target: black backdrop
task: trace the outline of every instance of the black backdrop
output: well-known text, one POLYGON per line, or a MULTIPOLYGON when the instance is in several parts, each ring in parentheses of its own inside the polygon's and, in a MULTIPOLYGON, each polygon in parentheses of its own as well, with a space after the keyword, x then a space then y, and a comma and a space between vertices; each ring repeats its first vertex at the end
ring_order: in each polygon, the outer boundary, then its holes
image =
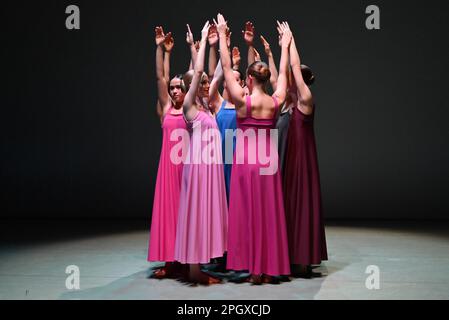
MULTIPOLYGON (((447 218, 449 211, 448 185, 449 177, 447 78, 448 72, 447 1, 431 0, 417 4, 403 1, 235 1, 91 1, 53 1, 45 0, 2 3, 2 75, 4 79, 1 103, 1 216, 15 218, 73 217, 120 218, 150 218, 161 137, 159 122, 155 112, 156 92, 154 65, 154 26, 161 25, 174 33, 175 47, 172 58, 172 73, 185 71, 189 61, 189 52, 185 43, 185 24, 190 23, 197 39, 203 22, 221 11, 229 21, 233 32, 233 43, 241 48, 244 62, 247 55, 239 32, 248 18, 254 22, 258 34, 263 33, 271 43, 277 60, 275 19, 288 20, 297 39, 304 63, 312 67, 317 77, 313 91, 317 104, 316 129, 325 213, 326 218, 447 218), (379 5, 381 12, 381 31, 368 31, 365 27, 365 8, 370 4, 379 5), (79 5, 81 13, 81 30, 65 29, 65 8, 70 4, 79 5)), ((260 43, 258 48, 264 58, 260 43)))

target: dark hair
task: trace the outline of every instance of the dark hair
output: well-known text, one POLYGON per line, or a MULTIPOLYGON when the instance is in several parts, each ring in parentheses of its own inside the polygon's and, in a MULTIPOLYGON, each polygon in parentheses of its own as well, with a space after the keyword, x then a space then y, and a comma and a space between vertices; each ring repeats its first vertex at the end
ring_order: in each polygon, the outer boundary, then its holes
POLYGON ((181 90, 184 94, 185 93, 187 92, 185 84, 183 79, 184 75, 182 74, 178 74, 176 75, 175 75, 173 79, 179 79, 181 83, 181 90))
POLYGON ((302 76, 306 85, 309 86, 310 86, 314 83, 315 79, 315 78, 311 69, 306 65, 301 64, 301 70, 302 76))
MULTIPOLYGON (((244 81, 244 77, 242 73, 239 69, 233 69, 233 71, 237 72, 239 74, 240 80, 240 81, 244 81)), ((240 83, 239 84, 240 86, 240 83)))
POLYGON ((193 77, 194 71, 193 69, 188 71, 183 75, 183 82, 185 86, 186 90, 186 93, 189 90, 192 79, 193 77))
POLYGON ((271 73, 268 66, 265 62, 259 61, 254 61, 249 67, 248 65, 247 74, 252 76, 257 79, 257 81, 264 84, 268 82, 271 76, 271 73))

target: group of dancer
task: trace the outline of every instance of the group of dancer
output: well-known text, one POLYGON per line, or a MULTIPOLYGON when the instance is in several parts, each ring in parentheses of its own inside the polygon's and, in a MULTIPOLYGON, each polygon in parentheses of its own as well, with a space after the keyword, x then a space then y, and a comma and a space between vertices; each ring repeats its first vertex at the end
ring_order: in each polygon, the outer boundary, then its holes
POLYGON ((313 83, 314 77, 310 69, 301 63, 294 37, 287 22, 277 23, 281 55, 278 72, 269 43, 261 36, 261 40, 268 58, 268 64, 262 61, 254 46, 254 27, 251 22, 246 23, 243 36, 248 48, 248 66, 245 76, 239 71, 240 53, 237 47, 230 50, 231 33, 223 16, 219 13, 213 23, 206 22, 201 32, 201 41, 195 42, 188 24, 186 40, 190 47, 191 59, 189 70, 170 79, 170 54, 174 44, 173 34, 164 32, 162 27, 156 27, 156 69, 158 92, 157 110, 161 120, 163 137, 153 205, 148 261, 166 262, 164 266, 155 270, 153 277, 161 279, 179 277, 194 283, 214 284, 222 281, 204 268, 213 261, 217 262, 221 269, 249 275, 244 279, 254 284, 273 283, 289 280, 289 276, 313 277, 312 267, 327 259, 327 252, 321 202, 320 182, 313 124, 315 106, 309 86, 313 83), (221 140, 202 141, 199 148, 190 143, 186 146, 189 157, 196 156, 212 143, 214 148, 213 157, 222 158, 236 157, 236 150, 242 150, 243 161, 230 163, 218 161, 204 163, 174 162, 171 155, 178 142, 173 140, 172 133, 178 129, 185 129, 192 140, 196 129, 203 133, 212 128, 220 132, 221 140), (269 130, 278 129, 279 144, 275 151, 280 170, 264 176, 259 170, 265 165, 258 160, 254 163, 248 160, 261 144, 271 145, 269 130), (268 133, 251 139, 236 139, 232 132, 238 130, 244 134, 252 130, 268 133), (206 45, 210 46, 208 75, 204 72, 206 45), (225 140, 230 137, 233 141, 232 155, 225 145, 225 140), (268 84, 273 89, 273 95, 268 94, 268 84))

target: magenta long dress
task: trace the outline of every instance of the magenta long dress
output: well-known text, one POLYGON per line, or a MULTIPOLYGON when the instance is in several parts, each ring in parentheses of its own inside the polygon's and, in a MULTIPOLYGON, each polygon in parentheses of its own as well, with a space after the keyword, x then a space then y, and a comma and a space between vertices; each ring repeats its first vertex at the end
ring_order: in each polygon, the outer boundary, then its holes
POLYGON ((306 265, 320 264, 322 260, 327 260, 327 252, 324 225, 323 221, 319 171, 313 121, 315 114, 305 115, 295 106, 290 121, 287 143, 287 149, 284 176, 285 209, 288 229, 290 263, 306 265))
MULTIPOLYGON (((248 115, 244 118, 237 118, 237 128, 248 134, 251 130, 255 130, 257 139, 253 140, 245 139, 243 144, 237 136, 237 141, 231 178, 229 217, 227 268, 235 270, 248 270, 251 274, 286 275, 290 273, 290 269, 287 242, 287 236, 280 171, 278 166, 274 174, 262 175, 260 168, 269 166, 261 163, 259 158, 251 164, 250 156, 256 154, 261 145, 268 146, 270 142, 270 129, 275 129, 276 121, 276 116, 272 119, 256 119, 251 116, 251 98, 247 96, 246 106, 248 115), (243 153, 243 162, 237 160, 239 152, 243 153), (265 132, 265 138, 258 136, 257 132, 265 132)), ((279 164, 276 141, 271 141, 274 145, 271 151, 275 161, 279 164)), ((276 115, 278 107, 276 99, 275 101, 276 115)), ((264 150, 270 150, 267 146, 264 150)))
POLYGON ((188 123, 190 142, 189 151, 183 168, 181 194, 179 207, 175 254, 175 260, 185 264, 209 263, 211 259, 223 256, 227 246, 227 236, 228 214, 224 173, 221 149, 221 138, 215 118, 207 111, 199 111, 194 119, 188 123))
POLYGON ((170 153, 173 147, 180 142, 176 141, 170 141, 170 136, 175 129, 186 129, 186 125, 182 114, 172 114, 173 108, 170 108, 163 118, 162 129, 163 138, 154 196, 148 256, 148 261, 155 261, 174 262, 174 256, 175 242, 179 200, 183 165, 182 162, 178 164, 173 163, 170 158, 170 153))

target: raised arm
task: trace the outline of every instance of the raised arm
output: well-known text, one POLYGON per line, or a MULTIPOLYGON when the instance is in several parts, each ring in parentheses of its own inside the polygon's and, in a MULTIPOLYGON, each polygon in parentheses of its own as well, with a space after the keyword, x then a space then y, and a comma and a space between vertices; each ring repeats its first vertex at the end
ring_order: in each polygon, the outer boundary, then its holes
POLYGON ((191 121, 196 115, 198 111, 193 109, 195 109, 194 105, 196 98, 199 85, 204 69, 204 64, 205 52, 207 40, 208 33, 210 25, 208 20, 204 26, 201 32, 201 37, 200 46, 197 57, 197 60, 194 66, 194 72, 190 86, 188 91, 185 97, 183 105, 183 112, 187 120, 191 121))
POLYGON ((289 49, 292 37, 291 31, 284 26, 278 22, 279 27, 282 34, 281 41, 281 57, 279 70, 279 74, 277 82, 277 86, 276 90, 272 96, 275 96, 280 104, 284 103, 286 98, 287 90, 287 75, 289 56, 289 49))
POLYGON ((277 87, 278 72, 270 46, 270 45, 265 38, 261 35, 260 38, 264 47, 264 50, 267 56, 268 60, 269 69, 271 74, 270 81, 273 91, 274 92, 276 91, 277 87))
POLYGON ((156 53, 156 75, 158 91, 158 97, 159 105, 162 111, 161 116, 164 114, 164 110, 168 109, 169 105, 169 100, 170 102, 168 91, 168 86, 166 80, 164 76, 164 69, 163 52, 162 45, 166 38, 166 37, 161 26, 155 28, 155 34, 156 32, 155 41, 157 46, 156 53))
POLYGON ((244 40, 248 47, 248 58, 247 56, 248 62, 248 66, 255 62, 255 50, 253 42, 254 40, 254 33, 255 29, 253 24, 249 21, 245 23, 245 29, 242 33, 244 38, 244 40))
POLYGON ((240 52, 238 47, 233 47, 232 52, 232 66, 233 70, 239 70, 241 59, 241 57, 240 52))
POLYGON ((218 39, 218 34, 217 29, 215 24, 211 24, 209 31, 208 40, 210 49, 209 50, 209 58, 208 71, 208 75, 210 79, 214 76, 215 70, 217 66, 217 46, 219 38, 218 39))
POLYGON ((245 106, 245 100, 244 98, 245 94, 243 89, 235 78, 232 68, 231 64, 231 60, 229 50, 227 45, 226 36, 227 24, 224 18, 221 14, 218 14, 216 23, 219 35, 219 39, 220 55, 221 63, 223 70, 227 89, 236 107, 237 111, 241 108, 245 106))
POLYGON ((221 63, 221 60, 219 60, 217 67, 215 70, 212 81, 209 88, 209 104, 210 106, 213 110, 215 112, 217 111, 224 100, 220 93, 219 92, 219 88, 222 83, 224 79, 224 75, 221 63))
POLYGON ((172 35, 170 33, 170 36, 166 37, 166 38, 163 44, 165 50, 164 57, 164 76, 168 84, 170 81, 170 55, 172 50, 174 46, 174 40, 172 35))
POLYGON ((186 37, 186 41, 189 46, 191 53, 191 65, 189 68, 189 70, 193 69, 197 58, 197 51, 195 47, 195 44, 192 31, 191 30, 189 24, 187 24, 187 30, 186 37))
MULTIPOLYGON (((309 88, 304 81, 301 70, 301 66, 300 57, 293 37, 290 48, 290 62, 292 69, 293 75, 296 83, 298 95, 298 106, 301 112, 305 114, 311 114, 313 111, 313 100, 311 92, 309 88)), ((287 23, 286 25, 289 30, 289 27, 287 23)))

